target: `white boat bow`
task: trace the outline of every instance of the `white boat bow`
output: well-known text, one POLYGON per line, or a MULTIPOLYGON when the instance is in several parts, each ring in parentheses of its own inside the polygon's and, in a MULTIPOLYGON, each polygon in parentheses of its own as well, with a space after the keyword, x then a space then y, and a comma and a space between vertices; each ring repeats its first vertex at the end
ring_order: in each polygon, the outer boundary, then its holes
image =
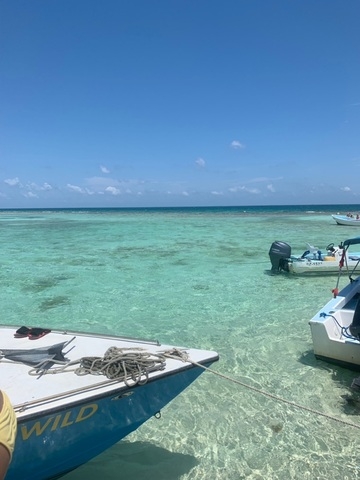
POLYGON ((196 379, 209 366, 218 359, 218 353, 211 351, 163 345, 156 342, 111 336, 65 331, 49 331, 35 340, 30 340, 29 334, 19 339, 14 336, 17 326, 0 326, 1 389, 6 392, 16 412, 18 427, 15 449, 6 480, 46 480, 58 478, 88 461, 123 438, 157 413, 196 379))

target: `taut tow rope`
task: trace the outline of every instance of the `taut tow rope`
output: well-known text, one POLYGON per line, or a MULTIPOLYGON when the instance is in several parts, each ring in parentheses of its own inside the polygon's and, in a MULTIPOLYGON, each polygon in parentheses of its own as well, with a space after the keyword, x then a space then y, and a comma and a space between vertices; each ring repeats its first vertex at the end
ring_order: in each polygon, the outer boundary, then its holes
POLYGON ((205 366, 190 359, 187 353, 181 351, 177 349, 172 349, 174 350, 168 352, 164 352, 164 354, 167 358, 171 358, 181 360, 185 362, 189 362, 207 371, 224 379, 248 389, 262 395, 272 399, 286 404, 292 407, 303 410, 308 412, 345 425, 360 429, 360 425, 355 424, 338 418, 311 408, 305 406, 271 393, 265 391, 256 387, 247 384, 237 379, 232 378, 228 376, 215 371, 205 366))

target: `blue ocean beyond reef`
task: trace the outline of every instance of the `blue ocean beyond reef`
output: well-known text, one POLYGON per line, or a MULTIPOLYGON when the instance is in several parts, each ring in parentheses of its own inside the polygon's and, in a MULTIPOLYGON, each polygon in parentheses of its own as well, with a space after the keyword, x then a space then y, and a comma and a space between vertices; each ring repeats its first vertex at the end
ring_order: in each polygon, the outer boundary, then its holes
MULTIPOLYGON (((166 343, 217 350, 221 360, 211 368, 234 381, 207 372, 163 411, 161 419, 152 419, 125 440, 83 467, 66 476, 65 480, 84 480, 128 478, 134 480, 264 480, 315 479, 328 480, 359 479, 360 475, 358 454, 360 443, 359 429, 345 424, 350 421, 360 427, 360 403, 349 386, 356 373, 329 365, 314 358, 308 321, 329 299, 337 281, 337 276, 308 278, 271 274, 268 252, 273 241, 279 240, 290 244, 294 253, 303 253, 307 242, 325 250, 326 245, 360 235, 357 227, 340 227, 330 216, 335 213, 359 212, 360 205, 308 205, 294 206, 107 209, 64 209, 0 210, 2 249, 0 274, 2 323, 19 326, 26 325, 109 333, 153 339, 166 343), (246 385, 272 394, 272 398, 248 389, 246 385), (282 402, 281 398, 308 409, 298 408, 282 402), (326 413, 330 418, 315 415, 311 410, 326 413), (344 422, 335 422, 331 416, 344 422)), ((345 275, 340 281, 340 287, 348 283, 345 275)))

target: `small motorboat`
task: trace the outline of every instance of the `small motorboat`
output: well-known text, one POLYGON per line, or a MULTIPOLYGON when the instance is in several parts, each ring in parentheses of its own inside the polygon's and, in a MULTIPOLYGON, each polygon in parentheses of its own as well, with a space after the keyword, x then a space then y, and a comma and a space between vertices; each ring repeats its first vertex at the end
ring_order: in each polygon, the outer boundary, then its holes
POLYGON ((0 325, 0 337, 1 389, 7 394, 14 408, 17 419, 17 432, 14 454, 5 480, 48 480, 58 478, 87 462, 122 439, 152 417, 159 415, 161 409, 176 397, 212 364, 218 360, 218 354, 213 351, 162 345, 158 342, 124 337, 35 328, 0 325))
POLYGON ((360 217, 357 213, 357 215, 349 214, 345 215, 341 215, 337 214, 338 215, 332 215, 332 217, 338 225, 349 226, 360 226, 360 217))
POLYGON ((293 255, 289 244, 281 241, 276 241, 272 243, 269 251, 269 255, 272 267, 270 272, 275 273, 285 272, 297 275, 310 274, 334 274, 338 273, 340 268, 345 267, 351 271, 354 269, 360 272, 360 252, 350 252, 341 244, 337 246, 333 243, 327 245, 324 253, 317 247, 307 243, 307 248, 301 255, 293 255))
MULTIPOLYGON (((324 307, 319 310, 309 322, 312 337, 314 352, 316 358, 340 365, 351 369, 360 370, 360 276, 353 277, 354 271, 349 276, 349 282, 339 293, 338 289, 339 279, 333 291, 333 297, 328 301, 324 307)), ((352 245, 356 245, 360 243, 360 237, 343 241, 345 251, 352 245)))

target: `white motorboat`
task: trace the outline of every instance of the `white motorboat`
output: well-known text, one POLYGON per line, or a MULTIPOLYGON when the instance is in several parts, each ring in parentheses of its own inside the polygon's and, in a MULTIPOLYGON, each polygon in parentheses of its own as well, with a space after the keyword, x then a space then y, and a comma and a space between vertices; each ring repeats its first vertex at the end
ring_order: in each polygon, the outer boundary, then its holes
POLYGON ((358 215, 349 214, 345 215, 341 215, 337 214, 338 215, 332 215, 332 217, 336 222, 338 225, 349 226, 360 226, 360 216, 358 215))
MULTIPOLYGON (((319 310, 309 322, 312 337, 314 352, 315 356, 319 359, 338 364, 348 368, 360 370, 360 276, 354 278, 350 273, 349 282, 339 293, 337 286, 333 291, 333 296, 324 307, 319 310)), ((347 240, 343 243, 345 250, 352 245, 360 244, 360 237, 347 240)))
POLYGON ((58 478, 77 468, 119 441, 150 418, 159 414, 160 410, 186 388, 208 367, 218 359, 218 353, 210 351, 162 345, 155 341, 138 340, 113 336, 25 327, 0 326, 0 346, 1 390, 6 392, 16 412, 18 426, 14 454, 5 480, 48 480, 58 478))
POLYGON ((307 249, 301 254, 297 255, 293 255, 289 244, 279 241, 274 241, 270 248, 269 253, 272 266, 271 271, 275 273, 285 272, 296 275, 311 274, 335 274, 339 272, 339 269, 344 267, 350 271, 355 270, 360 272, 360 252, 350 252, 341 244, 337 246, 333 243, 327 245, 324 253, 317 247, 307 243, 307 249))

